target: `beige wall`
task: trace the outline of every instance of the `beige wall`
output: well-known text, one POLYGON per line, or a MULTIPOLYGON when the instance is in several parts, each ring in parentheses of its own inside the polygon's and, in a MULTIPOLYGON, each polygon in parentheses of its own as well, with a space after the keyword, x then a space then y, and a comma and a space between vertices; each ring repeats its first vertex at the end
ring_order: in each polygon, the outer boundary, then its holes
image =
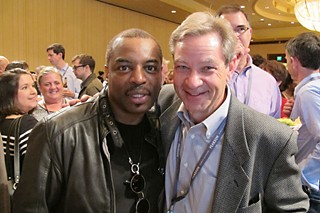
POLYGON ((46 48, 52 43, 58 42, 63 44, 66 49, 66 61, 70 63, 73 56, 80 53, 86 53, 92 55, 95 59, 97 64, 95 71, 103 70, 105 51, 108 41, 116 34, 125 29, 135 27, 144 29, 156 37, 162 47, 163 51, 165 57, 171 60, 171 56, 169 52, 168 43, 169 37, 171 33, 177 26, 176 24, 113 6, 93 0, 0 0, 0 24, 1 28, 0 37, 0 55, 4 55, 10 60, 27 60, 31 70, 40 65, 50 65, 47 59, 46 48))
MULTIPOLYGON (((168 46, 168 42, 170 34, 177 26, 176 24, 113 6, 93 0, 0 0, 0 24, 1 28, 0 37, 0 55, 4 55, 10 60, 26 60, 30 66, 31 70, 40 65, 50 65, 47 59, 46 50, 47 46, 56 42, 62 43, 66 49, 66 61, 70 63, 73 56, 80 53, 86 53, 92 55, 95 59, 97 64, 95 71, 103 70, 105 51, 108 41, 116 34, 125 29, 134 27, 141 28, 149 32, 155 36, 162 47, 164 55, 166 58, 172 61, 168 46)), ((270 53, 284 53, 284 44, 257 44, 251 46, 251 55, 256 54, 260 54, 265 57, 270 53)), ((171 62, 168 67, 173 67, 171 62)))
POLYGON ((250 47, 250 55, 259 54, 265 58, 267 58, 267 54, 277 54, 281 53, 284 54, 285 52, 285 43, 278 43, 276 44, 251 44, 250 47))

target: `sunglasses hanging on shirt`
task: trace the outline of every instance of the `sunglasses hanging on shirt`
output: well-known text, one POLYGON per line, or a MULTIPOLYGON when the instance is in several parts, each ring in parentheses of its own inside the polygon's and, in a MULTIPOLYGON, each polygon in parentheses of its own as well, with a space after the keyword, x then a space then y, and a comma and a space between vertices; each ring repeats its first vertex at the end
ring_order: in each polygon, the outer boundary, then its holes
POLYGON ((129 156, 129 162, 131 165, 131 171, 133 175, 129 182, 127 179, 125 182, 125 183, 130 185, 130 187, 131 191, 135 193, 138 197, 138 200, 135 206, 135 213, 148 213, 150 208, 150 206, 149 202, 145 197, 143 191, 145 187, 145 180, 144 176, 140 174, 139 170, 140 168, 139 167, 140 163, 134 164, 131 158, 129 156))

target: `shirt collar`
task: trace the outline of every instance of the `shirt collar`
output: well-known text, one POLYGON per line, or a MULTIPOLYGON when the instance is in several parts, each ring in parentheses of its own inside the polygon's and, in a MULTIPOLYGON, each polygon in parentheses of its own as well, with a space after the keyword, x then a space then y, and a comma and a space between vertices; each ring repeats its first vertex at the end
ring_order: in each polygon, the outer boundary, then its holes
POLYGON ((294 92, 294 96, 296 95, 301 88, 309 82, 313 80, 313 78, 320 76, 320 73, 313 73, 303 79, 302 81, 298 83, 298 84, 295 88, 294 92))
MULTIPOLYGON (((204 125, 206 128, 206 137, 207 139, 211 138, 218 128, 221 123, 227 116, 231 98, 231 94, 229 86, 228 85, 226 89, 227 95, 227 96, 225 100, 219 108, 207 118, 203 121, 196 125, 204 125)), ((194 124, 191 120, 189 114, 186 109, 183 103, 184 102, 182 102, 177 112, 179 118, 182 122, 188 129, 193 126, 194 126, 194 124)))
POLYGON ((241 75, 243 75, 247 76, 249 74, 248 69, 249 71, 253 64, 252 61, 253 63, 253 61, 251 56, 249 54, 247 59, 248 61, 248 65, 245 66, 240 74, 238 73, 240 72, 236 70, 234 73, 234 74, 241 75))
POLYGON ((62 73, 65 73, 69 67, 68 63, 66 63, 66 64, 61 70, 62 73))

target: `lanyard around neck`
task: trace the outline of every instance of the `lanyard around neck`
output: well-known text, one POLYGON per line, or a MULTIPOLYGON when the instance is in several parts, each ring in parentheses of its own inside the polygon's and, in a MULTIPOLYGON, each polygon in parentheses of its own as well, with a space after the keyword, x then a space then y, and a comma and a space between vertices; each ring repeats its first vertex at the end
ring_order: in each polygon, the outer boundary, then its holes
POLYGON ((222 136, 226 122, 226 117, 219 126, 217 130, 216 129, 217 134, 207 147, 206 149, 200 158, 192 174, 188 190, 183 194, 179 196, 177 196, 178 188, 178 182, 180 170, 181 158, 180 154, 181 152, 181 144, 183 139, 183 135, 182 128, 179 134, 179 137, 177 145, 176 154, 176 158, 177 166, 174 183, 175 190, 174 194, 176 195, 172 198, 170 208, 168 212, 173 212, 173 207, 175 203, 185 198, 189 191, 194 180, 205 163, 213 150, 222 136))
POLYGON ((62 78, 65 76, 67 71, 69 67, 69 65, 68 65, 65 70, 65 71, 62 76, 62 78))

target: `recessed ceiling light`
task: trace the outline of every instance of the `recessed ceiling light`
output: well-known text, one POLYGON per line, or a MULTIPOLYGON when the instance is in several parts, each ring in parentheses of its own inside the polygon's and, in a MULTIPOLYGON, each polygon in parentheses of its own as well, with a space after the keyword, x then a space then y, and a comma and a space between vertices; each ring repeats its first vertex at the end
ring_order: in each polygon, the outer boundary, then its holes
POLYGON ((257 15, 254 13, 252 13, 252 15, 257 15))
POLYGON ((243 9, 246 7, 243 5, 241 5, 240 8, 243 9))
POLYGON ((265 9, 269 9, 269 6, 266 6, 265 9))
POLYGON ((269 23, 268 26, 271 26, 273 24, 269 23))
POLYGON ((174 10, 172 10, 171 13, 176 13, 176 11, 174 10))
POLYGON ((295 24, 295 22, 291 22, 291 24, 295 24))
POLYGON ((259 20, 262 22, 265 20, 262 18, 259 20))

